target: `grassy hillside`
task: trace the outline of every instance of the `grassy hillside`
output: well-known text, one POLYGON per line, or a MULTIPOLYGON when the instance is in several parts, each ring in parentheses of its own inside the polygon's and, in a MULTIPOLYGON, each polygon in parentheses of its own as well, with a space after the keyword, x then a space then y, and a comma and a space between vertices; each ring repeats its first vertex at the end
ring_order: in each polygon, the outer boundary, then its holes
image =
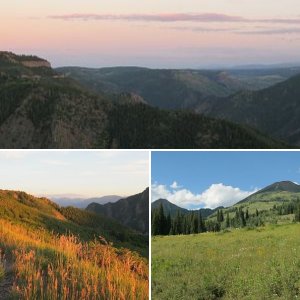
POLYGON ((7 296, 13 292, 13 299, 128 299, 148 299, 148 239, 140 234, 135 233, 112 219, 71 207, 62 208, 48 199, 35 197, 22 192, 0 190, 0 293, 7 296))
MULTIPOLYGON (((0 250, 5 253, 6 265, 11 265, 15 274, 11 286, 12 291, 11 295, 12 299, 102 299, 148 299, 148 269, 146 260, 126 249, 118 250, 109 244, 95 240, 88 243, 80 241, 75 235, 55 235, 40 229, 29 230, 20 225, 13 224, 6 220, 0 219, 0 250)), ((4 270, 4 277, 9 270, 4 270)))
POLYGON ((37 198, 23 192, 5 191, 0 191, 0 218, 20 225, 29 230, 42 228, 47 231, 57 234, 66 234, 70 233, 80 237, 84 241, 88 241, 92 240, 96 237, 102 236, 113 243, 118 247, 125 247, 137 250, 147 257, 148 239, 133 232, 116 221, 102 215, 97 215, 86 211, 71 207, 61 208, 57 205, 49 200, 44 198, 37 198))
POLYGON ((152 299, 167 299, 261 299, 297 299, 300 294, 300 261, 299 257, 300 247, 299 237, 300 229, 300 224, 290 224, 288 225, 271 225, 255 229, 239 229, 218 233, 208 233, 195 235, 158 237, 152 238, 152 299))

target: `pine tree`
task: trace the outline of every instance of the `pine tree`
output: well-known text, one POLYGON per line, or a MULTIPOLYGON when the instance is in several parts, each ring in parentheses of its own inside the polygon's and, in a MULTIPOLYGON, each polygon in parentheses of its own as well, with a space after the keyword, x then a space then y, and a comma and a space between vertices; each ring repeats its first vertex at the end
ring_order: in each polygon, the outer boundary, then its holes
POLYGON ((164 211, 162 203, 160 203, 159 210, 159 214, 158 212, 159 218, 159 234, 163 234, 162 235, 166 234, 166 219, 164 213, 164 211))
POLYGON ((197 215, 193 213, 192 224, 192 229, 191 233, 198 233, 198 228, 199 224, 198 223, 198 219, 197 215))
POLYGON ((217 222, 220 222, 220 212, 221 211, 217 210, 217 222))
POLYGON ((152 221, 152 235, 159 235, 160 233, 159 227, 160 225, 158 210, 157 209, 153 211, 152 216, 153 214, 152 221))
POLYGON ((220 220, 218 221, 222 223, 224 221, 224 217, 223 212, 224 211, 220 210, 220 217, 219 215, 220 219, 220 220))
POLYGON ((295 220, 296 222, 300 222, 300 207, 299 205, 295 212, 295 220))
POLYGON ((166 231, 165 231, 167 235, 169 235, 171 231, 171 227, 172 225, 170 213, 169 211, 167 218, 166 219, 166 231))
POLYGON ((227 211, 226 216, 226 226, 227 228, 230 227, 230 221, 229 214, 227 211))
POLYGON ((248 220, 249 218, 249 212, 247 207, 245 219, 248 220))

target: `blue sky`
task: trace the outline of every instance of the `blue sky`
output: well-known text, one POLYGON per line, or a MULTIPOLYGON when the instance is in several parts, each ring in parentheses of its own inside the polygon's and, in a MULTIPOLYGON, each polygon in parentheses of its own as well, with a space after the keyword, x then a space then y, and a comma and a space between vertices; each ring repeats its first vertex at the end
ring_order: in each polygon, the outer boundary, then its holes
POLYGON ((0 164, 1 168, 0 177, 0 189, 21 190, 36 195, 60 195, 72 197, 97 197, 107 195, 114 195, 127 196, 141 192, 149 185, 148 158, 149 155, 147 151, 132 152, 126 151, 51 151, 0 151, 0 164))
POLYGON ((220 205, 228 206, 244 198, 258 189, 262 188, 277 181, 288 180, 300 182, 300 152, 152 152, 152 201, 164 196, 177 205, 188 208, 209 207, 216 207, 220 205))

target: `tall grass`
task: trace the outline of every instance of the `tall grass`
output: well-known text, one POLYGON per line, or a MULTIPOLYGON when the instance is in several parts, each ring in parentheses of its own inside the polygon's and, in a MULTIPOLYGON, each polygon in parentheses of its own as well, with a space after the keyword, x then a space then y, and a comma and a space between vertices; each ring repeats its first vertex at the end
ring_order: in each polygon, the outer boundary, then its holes
POLYGON ((288 225, 270 225, 252 230, 246 229, 241 229, 218 233, 208 233, 195 235, 179 236, 156 237, 152 238, 152 299, 168 299, 249 299, 300 299, 300 224, 290 224, 288 225))
POLYGON ((147 261, 137 254, 126 249, 116 249, 102 238, 98 238, 91 242, 83 242, 73 235, 54 235, 41 230, 37 231, 28 230, 19 226, 0 219, 0 245, 11 257, 15 270, 14 294, 19 298, 27 300, 32 299, 39 299, 43 300, 54 299, 68 300, 87 299, 148 299, 148 270, 147 261))

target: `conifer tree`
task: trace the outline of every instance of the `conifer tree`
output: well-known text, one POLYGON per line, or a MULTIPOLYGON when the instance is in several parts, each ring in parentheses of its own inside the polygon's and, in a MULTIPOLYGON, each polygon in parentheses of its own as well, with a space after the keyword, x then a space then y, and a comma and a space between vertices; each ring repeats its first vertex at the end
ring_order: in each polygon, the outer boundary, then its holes
POLYGON ((167 218, 166 219, 166 231, 165 229, 166 235, 169 235, 171 231, 171 225, 172 225, 170 213, 169 211, 167 218))
POLYGON ((230 227, 230 221, 229 214, 227 211, 226 216, 226 226, 227 228, 230 227))
POLYGON ((220 210, 220 214, 219 218, 221 219, 218 221, 222 223, 224 221, 224 217, 223 212, 224 211, 220 210))

